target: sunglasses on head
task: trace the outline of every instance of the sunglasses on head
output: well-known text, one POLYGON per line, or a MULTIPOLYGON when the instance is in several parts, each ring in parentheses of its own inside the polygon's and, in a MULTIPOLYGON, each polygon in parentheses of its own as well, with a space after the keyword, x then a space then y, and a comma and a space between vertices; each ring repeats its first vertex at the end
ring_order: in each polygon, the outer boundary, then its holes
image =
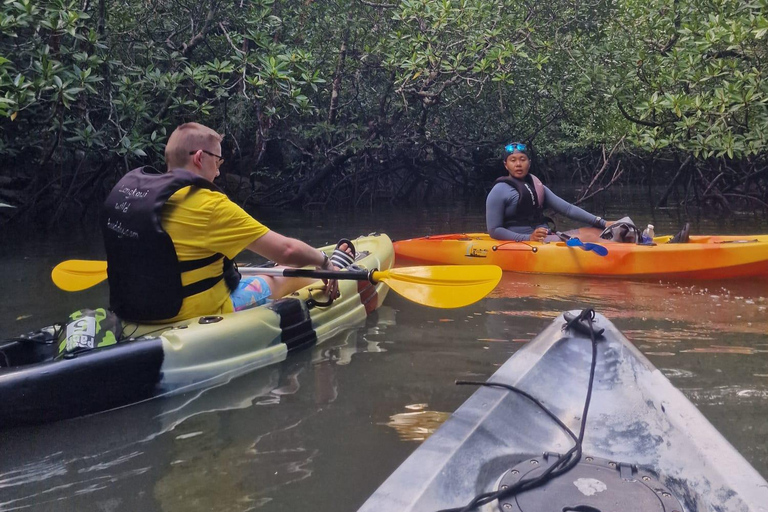
POLYGON ((522 143, 510 143, 505 146, 505 151, 508 153, 512 153, 516 151, 525 152, 527 149, 527 145, 522 143))

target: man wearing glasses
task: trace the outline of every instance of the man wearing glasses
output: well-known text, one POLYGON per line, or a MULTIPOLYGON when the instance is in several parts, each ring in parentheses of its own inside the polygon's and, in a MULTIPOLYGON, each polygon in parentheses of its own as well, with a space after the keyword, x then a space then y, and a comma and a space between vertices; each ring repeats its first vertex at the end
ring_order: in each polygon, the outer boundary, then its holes
MULTIPOLYGON (((245 248, 286 266, 311 266, 331 270, 336 268, 325 254, 298 240, 280 235, 261 224, 228 198, 213 182, 223 161, 221 147, 222 135, 199 123, 185 123, 171 134, 165 149, 167 172, 160 173, 150 168, 140 168, 127 173, 112 190, 105 202, 102 226, 107 256, 110 291, 110 308, 124 320, 165 323, 198 316, 225 313, 263 304, 269 298, 279 298, 307 284, 307 280, 262 276, 241 278, 231 260, 245 248)), ((339 285, 331 280, 326 288, 331 297, 336 295, 339 285)))

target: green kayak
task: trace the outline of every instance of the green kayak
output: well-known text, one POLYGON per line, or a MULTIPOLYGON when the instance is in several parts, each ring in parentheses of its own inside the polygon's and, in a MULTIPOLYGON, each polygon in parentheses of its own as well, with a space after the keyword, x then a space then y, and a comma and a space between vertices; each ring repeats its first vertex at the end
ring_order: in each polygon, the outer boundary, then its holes
MULTIPOLYGON (((318 303, 323 299, 321 282, 256 308, 222 315, 198 317, 166 325, 123 323, 123 337, 115 344, 57 357, 63 324, 56 324, 16 338, 0 342, 0 428, 12 425, 53 421, 98 412, 153 397, 212 385, 284 359, 289 351, 317 344, 362 321, 381 305, 390 288, 385 283, 363 280, 339 280, 340 297, 329 306, 318 303)), ((353 239, 358 255, 355 264, 365 270, 389 270, 395 261, 391 240, 384 234, 353 239)), ((330 254, 333 246, 321 248, 330 254)))

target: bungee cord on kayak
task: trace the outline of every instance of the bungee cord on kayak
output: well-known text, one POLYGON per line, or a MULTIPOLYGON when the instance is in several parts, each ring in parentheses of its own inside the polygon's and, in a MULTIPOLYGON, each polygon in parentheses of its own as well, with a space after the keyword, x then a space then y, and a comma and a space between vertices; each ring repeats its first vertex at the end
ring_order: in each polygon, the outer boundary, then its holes
POLYGON ((521 480, 516 484, 493 492, 489 492, 478 495, 464 507, 438 510, 438 512, 469 512, 488 503, 510 497, 522 492, 539 487, 550 480, 567 472, 575 466, 580 461, 582 454, 582 442, 584 437, 594 380, 597 358, 597 338, 600 334, 595 332, 594 325, 595 312, 589 307, 571 319, 564 325, 563 329, 573 328, 580 331, 588 330, 592 345, 592 355, 588 385, 581 420, 580 430, 578 436, 561 420, 536 398, 525 391, 509 384, 494 382, 485 382, 458 380, 455 385, 473 385, 505 389, 523 396, 532 402, 557 423, 574 441, 574 446, 565 453, 557 458, 556 462, 535 478, 521 480), (586 325, 580 322, 586 321, 586 325))
MULTIPOLYGON (((529 244, 524 241, 509 241, 494 245, 490 248, 494 251, 502 250, 506 246, 513 244, 518 246, 522 245, 528 248, 531 252, 536 253, 538 250, 538 248, 529 244)), ((512 248, 511 249, 515 250, 517 249, 512 248)))

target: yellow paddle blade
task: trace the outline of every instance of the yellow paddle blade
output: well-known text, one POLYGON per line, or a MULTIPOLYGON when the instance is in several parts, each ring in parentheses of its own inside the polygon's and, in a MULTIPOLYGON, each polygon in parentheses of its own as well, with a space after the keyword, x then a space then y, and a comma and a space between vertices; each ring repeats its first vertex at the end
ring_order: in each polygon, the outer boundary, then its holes
POLYGON ((406 267, 373 272, 373 280, 385 282, 392 290, 410 300, 426 306, 441 308, 457 308, 471 304, 483 298, 496 287, 502 276, 502 271, 500 267, 492 265, 455 265, 451 266, 438 266, 406 267))
POLYGON ((107 278, 107 261, 79 260, 68 260, 58 264, 52 271, 51 276, 55 285, 61 289, 67 291, 80 291, 92 287, 107 278))

